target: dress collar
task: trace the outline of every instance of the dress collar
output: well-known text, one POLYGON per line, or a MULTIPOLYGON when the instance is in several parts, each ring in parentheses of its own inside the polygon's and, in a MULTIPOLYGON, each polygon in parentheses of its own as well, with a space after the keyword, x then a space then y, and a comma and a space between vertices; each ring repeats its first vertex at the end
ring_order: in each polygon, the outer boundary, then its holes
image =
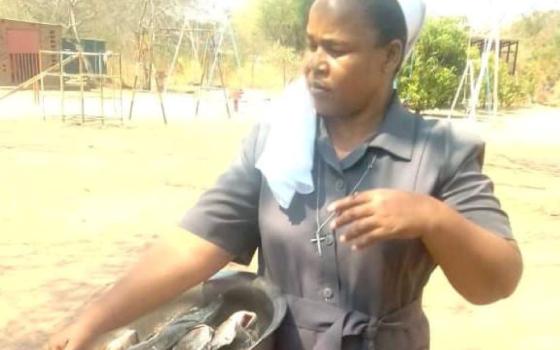
POLYGON ((409 161, 411 160, 415 141, 415 137, 417 125, 417 118, 403 106, 397 95, 395 94, 382 122, 374 136, 368 143, 368 147, 381 148, 399 158, 409 161))
POLYGON ((356 163, 365 153, 368 148, 375 148, 382 149, 396 157, 403 160, 411 161, 415 140, 417 118, 403 106, 396 93, 395 93, 382 121, 377 130, 367 141, 360 145, 345 158, 339 162, 337 158, 325 125, 323 120, 319 117, 318 132, 318 149, 332 166, 336 168, 346 169, 356 163))

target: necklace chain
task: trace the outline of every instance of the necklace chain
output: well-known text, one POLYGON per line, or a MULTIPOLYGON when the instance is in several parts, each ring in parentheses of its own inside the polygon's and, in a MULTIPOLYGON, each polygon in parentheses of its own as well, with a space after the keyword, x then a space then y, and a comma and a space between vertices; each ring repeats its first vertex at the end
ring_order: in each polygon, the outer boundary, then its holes
MULTIPOLYGON (((322 242, 327 238, 321 234, 324 227, 336 216, 336 212, 331 213, 321 224, 320 219, 320 209, 319 205, 321 192, 321 182, 320 184, 322 168, 322 163, 320 159, 318 159, 317 164, 317 171, 315 184, 316 188, 316 231, 313 238, 310 243, 317 244, 317 249, 320 256, 322 256, 322 242)), ((377 157, 377 154, 374 154, 366 169, 362 174, 360 178, 356 183, 350 193, 353 195, 357 195, 357 190, 373 167, 377 157)))

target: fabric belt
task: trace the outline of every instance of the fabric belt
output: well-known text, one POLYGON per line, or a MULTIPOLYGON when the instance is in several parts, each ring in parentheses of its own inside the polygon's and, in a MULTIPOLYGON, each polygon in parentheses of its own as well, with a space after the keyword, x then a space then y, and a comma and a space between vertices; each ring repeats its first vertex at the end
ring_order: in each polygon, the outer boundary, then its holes
POLYGON ((380 329, 392 328, 405 330, 417 320, 419 315, 423 317, 420 298, 400 309, 378 318, 355 310, 345 310, 323 302, 306 299, 286 294, 288 305, 288 312, 285 322, 301 328, 317 332, 318 336, 313 350, 340 350, 342 346, 342 338, 348 336, 362 336, 364 341, 367 341, 367 349, 375 350, 375 337, 380 329))

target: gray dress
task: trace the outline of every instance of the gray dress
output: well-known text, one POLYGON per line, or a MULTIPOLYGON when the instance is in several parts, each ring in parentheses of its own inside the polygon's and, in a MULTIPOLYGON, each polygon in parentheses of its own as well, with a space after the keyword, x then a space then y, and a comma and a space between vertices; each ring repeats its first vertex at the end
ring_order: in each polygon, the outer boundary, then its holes
POLYGON ((245 142, 240 156, 215 184, 183 218, 181 226, 230 252, 237 262, 249 263, 255 251, 259 247, 259 273, 280 287, 288 299, 289 312, 277 334, 277 349, 378 349, 405 350, 430 348, 428 323, 421 308, 422 291, 436 265, 420 240, 394 241, 381 242, 361 252, 354 252, 336 240, 344 229, 332 233, 327 226, 322 233, 322 255, 318 254, 317 245, 312 243, 317 226, 317 211, 320 224, 327 218, 326 206, 332 202, 348 195, 375 156, 373 167, 359 187, 359 191, 378 188, 388 188, 427 194, 439 199, 473 222, 507 239, 512 239, 508 218, 493 193, 493 183, 481 171, 485 144, 476 137, 460 132, 447 121, 426 120, 410 113, 394 98, 376 134, 340 162, 337 158, 324 126, 319 122, 313 178, 319 181, 314 185, 320 190, 308 195, 296 194, 287 211, 279 206, 261 173, 254 166, 266 142, 267 126, 257 125, 245 142))

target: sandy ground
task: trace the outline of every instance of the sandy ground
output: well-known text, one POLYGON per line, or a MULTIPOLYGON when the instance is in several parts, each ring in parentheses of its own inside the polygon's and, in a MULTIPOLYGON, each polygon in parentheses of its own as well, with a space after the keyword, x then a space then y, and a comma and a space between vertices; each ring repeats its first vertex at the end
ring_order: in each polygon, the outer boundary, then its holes
MULTIPOLYGON (((169 126, 163 126, 157 114, 143 118, 123 124, 112 122, 104 126, 94 123, 81 126, 48 118, 45 123, 38 117, 23 117, 22 106, 13 99, 0 107, 0 346, 4 350, 42 349, 50 333, 60 324, 70 319, 76 310, 112 283, 154 238, 176 223, 204 189, 208 188, 238 150, 240 137, 250 128, 252 118, 220 119, 175 118, 169 126)), ((524 254, 525 270, 521 285, 513 297, 491 306, 475 307, 462 300, 452 289, 439 271, 435 273, 426 291, 424 303, 431 322, 433 349, 558 349, 560 342, 560 238, 560 137, 560 110, 535 108, 475 125, 466 123, 464 127, 473 128, 488 140, 486 171, 494 178, 497 192, 511 218, 515 233, 524 254)))

